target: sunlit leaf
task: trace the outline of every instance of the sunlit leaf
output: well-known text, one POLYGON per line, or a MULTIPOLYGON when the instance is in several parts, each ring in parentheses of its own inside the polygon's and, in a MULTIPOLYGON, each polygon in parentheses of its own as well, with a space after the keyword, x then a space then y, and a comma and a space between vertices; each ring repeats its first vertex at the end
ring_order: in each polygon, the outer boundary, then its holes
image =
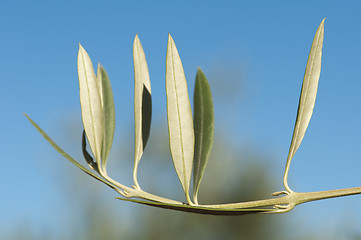
POLYGON ((82 117, 84 127, 91 149, 98 164, 100 166, 102 143, 103 135, 103 122, 102 105, 98 87, 97 81, 92 64, 90 58, 82 46, 79 43, 78 62, 78 74, 79 78, 80 98, 82 117))
POLYGON ((197 199, 199 187, 201 181, 207 164, 213 143, 214 133, 214 120, 213 101, 210 87, 208 82, 205 76, 200 68, 197 71, 194 95, 194 129, 195 137, 193 175, 193 197, 194 201, 198 204, 198 199, 197 199))
POLYGON ((290 190, 288 186, 287 181, 288 173, 290 164, 293 157, 300 145, 304 136, 313 112, 314 107, 316 98, 321 67, 322 50, 324 33, 324 19, 319 26, 316 32, 311 48, 306 67, 302 88, 299 103, 295 126, 287 160, 284 179, 284 183, 287 190, 290 190))
POLYGON ((115 187, 95 174, 91 171, 80 164, 70 156, 62 149, 45 133, 29 116, 25 114, 25 115, 30 122, 39 132, 54 148, 57 151, 62 155, 68 160, 82 170, 82 171, 96 179, 102 182, 110 187, 114 189, 118 189, 115 187))
POLYGON ((102 167, 105 171, 106 164, 112 145, 114 136, 115 126, 115 113, 113 95, 111 85, 107 74, 104 68, 99 64, 97 72, 97 78, 99 89, 100 98, 101 98, 103 117, 103 140, 101 156, 102 162, 102 167))
POLYGON ((174 42, 171 36, 169 34, 166 62, 166 82, 167 104, 167 109, 168 123, 170 147, 174 165, 179 178, 187 198, 188 202, 190 202, 189 193, 189 188, 193 163, 194 143, 194 133, 192 115, 189 99, 187 84, 182 64, 174 42))
POLYGON ((134 169, 133 176, 136 187, 140 187, 137 180, 137 172, 138 166, 148 139, 150 130, 151 122, 151 114, 152 110, 151 106, 151 88, 148 68, 146 60, 144 51, 140 41, 137 34, 133 45, 134 74, 134 83, 135 87, 134 94, 134 103, 135 125, 135 150, 134 169))

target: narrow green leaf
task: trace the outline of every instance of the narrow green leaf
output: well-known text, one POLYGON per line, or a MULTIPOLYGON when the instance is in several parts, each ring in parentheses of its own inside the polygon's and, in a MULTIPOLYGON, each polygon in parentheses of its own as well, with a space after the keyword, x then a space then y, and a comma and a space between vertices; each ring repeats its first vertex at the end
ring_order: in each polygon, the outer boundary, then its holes
POLYGON ((101 164, 101 154, 103 134, 103 119, 101 98, 100 97, 97 80, 94 71, 90 58, 82 46, 79 43, 78 62, 78 70, 80 93, 80 100, 82 116, 83 123, 86 134, 88 138, 89 144, 99 167, 101 164))
POLYGON ((45 139, 53 146, 56 151, 57 151, 62 155, 68 160, 82 170, 82 171, 91 176, 97 180, 104 183, 105 184, 114 189, 118 189, 116 187, 104 180, 95 174, 91 171, 80 164, 69 155, 62 149, 45 133, 29 116, 25 114, 25 115, 30 122, 45 139))
POLYGON ((185 193, 187 198, 187 201, 190 202, 189 192, 189 188, 193 163, 194 143, 194 133, 192 115, 189 99, 187 84, 181 60, 171 35, 169 35, 166 62, 166 82, 167 104, 168 127, 169 133, 170 148, 175 168, 185 193))
POLYGON ((103 117, 103 140, 101 156, 102 162, 102 167, 105 172, 106 165, 107 161, 112 145, 114 136, 115 126, 115 113, 113 95, 111 86, 110 81, 106 72, 104 68, 99 64, 97 72, 97 78, 99 89, 100 98, 101 98, 103 117))
POLYGON ((295 126, 287 160, 284 178, 284 183, 287 190, 291 190, 288 186, 287 181, 288 173, 291 161, 293 157, 300 145, 302 141, 312 115, 315 103, 317 93, 319 77, 320 76, 321 66, 322 51, 324 32, 324 23, 325 19, 323 19, 316 32, 311 48, 306 67, 302 88, 299 103, 295 126))
POLYGON ((197 199, 199 187, 201 181, 207 164, 213 143, 214 133, 214 120, 213 101, 210 87, 208 82, 204 74, 200 68, 197 70, 196 80, 194 94, 194 128, 195 138, 194 155, 193 186, 193 198, 196 204, 198 204, 198 199, 197 199))
POLYGON ((133 45, 134 74, 134 105, 135 127, 135 150, 134 167, 133 176, 135 185, 139 187, 137 179, 137 172, 138 166, 147 142, 149 135, 151 123, 151 114, 152 110, 151 105, 151 88, 148 68, 146 60, 144 51, 140 41, 137 34, 133 45))
POLYGON ((275 212, 275 209, 267 208, 214 208, 198 206, 192 206, 184 204, 168 204, 156 202, 152 202, 144 200, 133 199, 121 198, 117 197, 119 200, 132 202, 150 206, 155 207, 172 210, 178 211, 195 213, 199 214, 218 215, 232 216, 233 215, 242 215, 260 213, 270 213, 275 212))

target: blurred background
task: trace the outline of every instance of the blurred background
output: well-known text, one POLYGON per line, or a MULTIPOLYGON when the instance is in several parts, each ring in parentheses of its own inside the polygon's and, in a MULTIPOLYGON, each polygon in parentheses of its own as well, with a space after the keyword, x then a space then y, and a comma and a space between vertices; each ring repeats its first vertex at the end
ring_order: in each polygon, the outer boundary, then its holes
POLYGON ((304 71, 313 37, 320 22, 326 17, 322 69, 315 111, 303 142, 291 165, 289 184, 294 191, 317 191, 360 186, 361 148, 361 93, 360 69, 361 39, 361 2, 355 1, 208 1, 54 1, 0 1, 0 65, 1 75, 0 102, 2 111, 0 122, 2 161, 0 180, 0 239, 361 239, 361 197, 355 196, 303 204, 286 214, 227 217, 198 215, 151 208, 117 200, 115 192, 86 175, 59 155, 27 121, 22 113, 27 113, 69 154, 85 165, 81 152, 81 136, 82 132, 76 60, 79 42, 88 51, 94 65, 101 61, 111 80, 116 108, 116 134, 108 166, 109 175, 121 183, 131 186, 134 148, 133 97, 134 90, 132 48, 134 36, 138 33, 147 57, 152 87, 153 109, 152 127, 147 147, 140 165, 139 181, 144 190, 185 202, 184 196, 170 157, 166 122, 165 59, 168 32, 172 34, 183 62, 191 99, 197 67, 201 67, 210 82, 215 106, 215 145, 200 188, 199 199, 201 203, 235 202, 268 198, 272 192, 283 190, 282 178, 295 120, 304 71))

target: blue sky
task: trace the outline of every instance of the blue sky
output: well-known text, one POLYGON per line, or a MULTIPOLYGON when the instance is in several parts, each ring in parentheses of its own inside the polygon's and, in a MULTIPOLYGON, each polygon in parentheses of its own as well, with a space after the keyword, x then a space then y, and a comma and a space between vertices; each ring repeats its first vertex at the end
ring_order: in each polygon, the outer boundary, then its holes
MULTIPOLYGON (((28 113, 59 145, 73 149, 65 140, 64 128, 69 118, 80 123, 80 111, 76 59, 79 42, 87 50, 94 64, 101 62, 107 71, 111 80, 115 99, 118 129, 129 125, 133 120, 132 106, 133 87, 132 45, 135 34, 138 33, 146 54, 151 77, 154 115, 153 121, 166 122, 165 71, 165 57, 168 32, 173 36, 184 65, 190 93, 193 92, 194 78, 198 65, 209 76, 211 85, 219 89, 215 99, 216 127, 227 133, 233 142, 256 147, 265 154, 271 155, 275 162, 270 163, 282 189, 281 179, 295 120, 299 95, 308 54, 317 25, 326 17, 322 69, 315 111, 305 138, 291 165, 290 186, 296 191, 315 191, 360 186, 361 148, 361 80, 360 60, 361 50, 361 19, 359 14, 361 7, 360 1, 264 1, 219 1, 135 1, 128 3, 117 1, 94 2, 48 1, 32 3, 18 1, 0 3, 0 64, 2 83, 0 94, 2 113, 0 120, 2 155, 1 193, 0 203, 1 209, 0 226, 10 228, 23 219, 31 220, 42 227, 42 217, 55 224, 56 219, 48 214, 50 208, 64 207, 61 192, 57 191, 57 180, 52 176, 59 166, 65 163, 29 124, 22 113, 28 113), (225 69, 225 75, 231 76, 234 71, 236 79, 211 78, 216 69, 225 69), (48 161, 56 161, 57 166, 48 161)), ((350 211, 356 226, 361 224, 360 195, 302 206, 286 217, 326 221, 331 226, 338 224, 337 218, 350 211)))

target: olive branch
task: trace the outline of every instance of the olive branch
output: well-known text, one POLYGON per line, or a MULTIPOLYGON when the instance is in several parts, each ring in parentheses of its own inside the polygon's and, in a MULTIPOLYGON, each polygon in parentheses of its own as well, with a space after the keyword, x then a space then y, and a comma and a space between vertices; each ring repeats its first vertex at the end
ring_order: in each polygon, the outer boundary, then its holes
POLYGON ((134 185, 129 187, 122 184, 109 177, 106 169, 108 157, 112 146, 115 128, 115 114, 113 96, 110 82, 107 74, 103 67, 99 64, 95 74, 90 57, 81 45, 79 45, 78 60, 78 70, 81 111, 84 129, 82 137, 82 151, 89 168, 85 167, 75 160, 57 145, 30 117, 26 116, 31 123, 54 148, 67 159, 89 175, 110 187, 121 195, 118 199, 161 208, 187 212, 218 215, 238 215, 254 213, 280 213, 290 211, 297 205, 307 202, 330 198, 352 195, 361 193, 361 187, 317 192, 295 192, 288 186, 288 175, 291 162, 303 139, 312 115, 316 98, 321 68, 322 51, 324 32, 324 19, 319 26, 314 37, 307 63, 301 92, 293 135, 286 163, 283 181, 285 190, 273 193, 274 198, 246 202, 205 205, 200 204, 198 200, 198 191, 209 157, 213 143, 214 131, 214 116, 212 95, 208 81, 201 69, 197 71, 194 94, 194 112, 193 117, 189 98, 187 84, 181 60, 173 38, 169 33, 166 60, 166 78, 167 112, 170 149, 175 169, 180 181, 186 197, 186 203, 158 196, 147 192, 141 189, 137 176, 137 170, 149 137, 152 111, 150 78, 144 51, 137 34, 135 38, 133 48, 134 70, 134 108, 135 130, 135 148, 133 178, 134 185), (86 150, 87 142, 90 146, 92 154, 86 150), (190 193, 192 174, 193 178, 192 194, 190 193))

